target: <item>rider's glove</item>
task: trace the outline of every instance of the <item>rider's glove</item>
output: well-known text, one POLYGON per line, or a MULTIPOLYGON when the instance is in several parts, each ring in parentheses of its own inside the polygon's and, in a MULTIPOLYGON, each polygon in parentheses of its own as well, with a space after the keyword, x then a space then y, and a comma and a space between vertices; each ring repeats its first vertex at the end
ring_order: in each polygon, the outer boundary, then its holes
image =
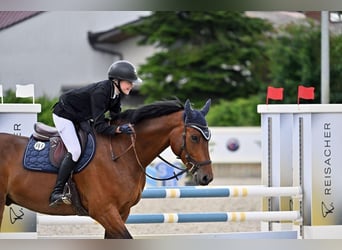
POLYGON ((134 132, 132 128, 129 124, 124 124, 120 126, 119 125, 119 130, 121 133, 128 134, 133 134, 134 132))

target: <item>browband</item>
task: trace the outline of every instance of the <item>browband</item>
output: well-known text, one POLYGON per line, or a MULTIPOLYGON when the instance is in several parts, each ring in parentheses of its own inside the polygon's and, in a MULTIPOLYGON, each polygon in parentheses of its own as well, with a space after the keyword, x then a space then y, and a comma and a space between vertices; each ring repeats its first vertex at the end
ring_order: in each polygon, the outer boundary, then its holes
POLYGON ((191 123, 187 123, 189 124, 186 124, 186 126, 189 126, 199 131, 207 141, 209 141, 211 137, 211 132, 207 126, 203 126, 198 124, 191 123))

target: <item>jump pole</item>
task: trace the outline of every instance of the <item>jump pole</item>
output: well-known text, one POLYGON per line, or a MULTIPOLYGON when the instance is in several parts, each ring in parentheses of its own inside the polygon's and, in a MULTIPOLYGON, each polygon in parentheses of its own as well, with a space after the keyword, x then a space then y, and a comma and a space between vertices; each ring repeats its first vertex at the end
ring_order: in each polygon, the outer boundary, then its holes
MULTIPOLYGON (((160 223, 185 223, 208 222, 237 222, 260 221, 295 221, 300 220, 300 213, 297 211, 274 211, 270 212, 254 211, 248 212, 211 212, 189 213, 166 213, 144 214, 132 214, 127 218, 126 224, 137 224, 160 223)), ((38 218, 38 224, 44 225, 55 224, 97 224, 97 222, 90 217, 74 216, 60 216, 40 215, 38 218)))
MULTIPOLYGON (((163 187, 145 188, 142 194, 143 199, 179 198, 202 198, 225 197, 229 198, 238 197, 245 197, 258 196, 263 197, 284 196, 299 197, 302 193, 301 187, 274 187, 256 186, 252 185, 250 186, 209 186, 204 187, 200 186, 163 187)), ((194 213, 166 213, 144 214, 131 214, 126 222, 128 224, 169 223, 213 222, 232 222, 255 221, 264 221, 268 222, 275 221, 298 221, 300 218, 300 213, 296 211, 251 211, 249 212, 214 212, 210 213, 206 212, 194 213)), ((38 218, 38 224, 95 224, 98 223, 89 217, 77 216, 56 216, 40 215, 38 218)))
POLYGON ((251 212, 224 212, 190 213, 172 213, 150 214, 133 214, 128 217, 126 224, 135 224, 158 223, 184 223, 207 222, 236 222, 259 221, 295 221, 300 219, 300 215, 298 211, 278 212, 262 212, 255 211, 251 212))
POLYGON ((152 198, 150 199, 159 198, 199 198, 222 197, 253 197, 251 196, 270 197, 283 196, 296 197, 301 196, 302 192, 300 187, 277 187, 255 186, 215 186, 211 187, 191 186, 185 186, 183 187, 160 187, 146 188, 142 194, 142 198, 152 198))

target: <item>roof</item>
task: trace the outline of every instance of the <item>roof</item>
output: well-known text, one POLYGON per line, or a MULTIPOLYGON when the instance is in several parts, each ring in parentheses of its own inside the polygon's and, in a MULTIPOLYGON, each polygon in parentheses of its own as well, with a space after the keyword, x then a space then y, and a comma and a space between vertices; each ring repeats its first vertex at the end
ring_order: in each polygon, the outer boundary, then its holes
POLYGON ((122 27, 126 26, 127 25, 137 24, 141 22, 141 21, 142 20, 139 19, 132 21, 123 25, 104 31, 98 32, 88 32, 88 37, 89 41, 92 45, 96 43, 118 43, 127 39, 128 38, 132 37, 132 35, 130 35, 122 31, 122 27))
POLYGON ((23 21, 42 13, 41 11, 0 11, 0 30, 2 30, 10 27, 23 21))
POLYGON ((88 32, 88 40, 93 49, 118 56, 122 59, 123 58, 122 54, 113 47, 114 44, 119 43, 134 36, 126 33, 122 31, 122 27, 126 25, 136 24, 142 21, 138 19, 120 26, 105 31, 97 32, 88 32))

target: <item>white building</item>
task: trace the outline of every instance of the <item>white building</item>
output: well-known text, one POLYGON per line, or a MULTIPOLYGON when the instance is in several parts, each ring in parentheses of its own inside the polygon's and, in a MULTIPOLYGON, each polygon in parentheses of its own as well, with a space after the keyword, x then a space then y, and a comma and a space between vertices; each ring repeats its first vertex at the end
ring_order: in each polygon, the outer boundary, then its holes
POLYGON ((106 79, 109 66, 114 60, 123 59, 128 60, 137 65, 143 63, 147 55, 152 53, 152 47, 142 47, 136 45, 136 38, 129 38, 111 45, 111 50, 119 53, 110 53, 102 51, 100 46, 97 50, 88 38, 93 34, 97 34, 136 20, 143 16, 149 15, 150 11, 81 11, 55 11, 51 12, 0 12, 0 83, 5 91, 9 89, 15 90, 15 84, 35 84, 35 93, 37 97, 44 95, 51 97, 58 97, 62 88, 66 88, 84 85, 89 83, 106 79))

